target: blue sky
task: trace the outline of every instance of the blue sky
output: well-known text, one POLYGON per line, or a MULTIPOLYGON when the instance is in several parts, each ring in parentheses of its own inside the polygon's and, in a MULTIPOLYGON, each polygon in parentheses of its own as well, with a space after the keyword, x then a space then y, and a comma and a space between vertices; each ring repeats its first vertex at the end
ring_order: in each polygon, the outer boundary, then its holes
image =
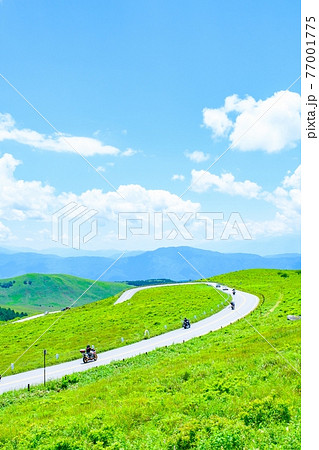
POLYGON ((165 245, 185 244, 182 239, 161 242, 145 236, 134 236, 126 242, 117 241, 116 212, 149 210, 166 211, 223 212, 226 220, 233 211, 239 212, 254 239, 205 240, 193 222, 194 239, 186 244, 222 251, 254 251, 265 254, 299 251, 299 184, 300 142, 299 138, 300 80, 287 93, 282 94, 300 74, 300 14, 298 2, 276 1, 261 2, 173 1, 73 1, 63 2, 35 1, 23 2, 4 0, 0 3, 1 72, 65 137, 62 142, 50 127, 4 80, 0 79, 1 114, 3 123, 0 135, 0 158, 4 158, 2 167, 3 193, 0 199, 0 246, 40 248, 62 248, 61 244, 52 242, 50 214, 72 200, 98 210, 99 234, 86 245, 85 249, 150 249, 165 245), (125 205, 115 199, 108 184, 78 154, 66 146, 67 139, 118 189, 120 185, 128 193, 125 205), (216 158, 269 107, 270 111, 220 161, 203 174, 216 158), (177 199, 200 173, 201 181, 195 183, 181 199, 177 199))

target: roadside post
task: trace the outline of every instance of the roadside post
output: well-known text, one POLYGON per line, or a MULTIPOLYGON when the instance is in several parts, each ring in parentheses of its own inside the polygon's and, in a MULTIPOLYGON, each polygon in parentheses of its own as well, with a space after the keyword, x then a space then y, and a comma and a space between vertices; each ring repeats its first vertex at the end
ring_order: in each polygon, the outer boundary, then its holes
POLYGON ((44 362, 44 387, 46 384, 46 358, 47 350, 45 349, 43 350, 44 362))

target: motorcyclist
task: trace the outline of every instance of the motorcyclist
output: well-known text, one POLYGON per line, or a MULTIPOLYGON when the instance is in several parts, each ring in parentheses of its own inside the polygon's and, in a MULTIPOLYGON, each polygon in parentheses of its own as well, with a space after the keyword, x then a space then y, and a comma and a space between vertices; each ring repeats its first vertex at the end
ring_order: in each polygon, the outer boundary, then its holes
POLYGON ((91 356, 92 349, 90 345, 88 344, 86 348, 86 352, 89 357, 91 356))
POLYGON ((184 319, 183 326, 185 328, 189 326, 190 324, 189 320, 185 317, 184 319))

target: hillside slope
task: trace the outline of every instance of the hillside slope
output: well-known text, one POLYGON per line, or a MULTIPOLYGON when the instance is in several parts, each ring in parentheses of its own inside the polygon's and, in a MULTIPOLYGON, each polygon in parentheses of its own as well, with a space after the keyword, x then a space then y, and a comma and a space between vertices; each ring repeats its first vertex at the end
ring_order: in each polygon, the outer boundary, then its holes
POLYGON ((262 449, 297 450, 300 446, 300 321, 287 322, 286 314, 300 314, 300 273, 295 271, 251 270, 218 276, 215 280, 261 296, 261 304, 248 318, 249 323, 244 319, 226 328, 182 344, 156 350, 148 354, 71 376, 43 387, 34 388, 31 392, 13 392, 0 396, 0 446, 6 450, 51 449, 83 450, 100 448, 169 450, 198 449, 203 450, 262 449), (281 354, 280 356, 249 324, 253 325, 281 354))
MULTIPOLYGON (((42 349, 47 349, 47 365, 57 364, 55 354, 60 354, 59 363, 80 358, 79 349, 93 343, 99 352, 105 351, 131 343, 143 340, 145 330, 149 330, 149 338, 181 327, 181 323, 186 314, 194 322, 211 315, 225 307, 227 303, 222 301, 222 297, 210 286, 200 284, 198 285, 164 286, 151 290, 139 291, 133 298, 126 302, 115 305, 116 296, 78 307, 62 313, 40 317, 30 321, 0 325, 0 342, 10 342, 10 351, 0 361, 0 374, 9 367, 33 342, 37 341, 31 351, 26 353, 15 366, 14 373, 42 367, 43 360, 42 349), (48 333, 43 332, 51 327, 48 333), (40 335, 41 339, 37 340, 40 335)), ((225 299, 228 294, 223 294, 225 299)))
MULTIPOLYGON (((93 281, 72 276, 66 275, 25 274, 26 275, 0 280, 0 305, 12 308, 18 311, 32 312, 49 310, 57 310, 69 306, 90 287, 93 281)), ((112 296, 130 287, 124 283, 111 283, 98 281, 77 301, 76 306, 79 306, 105 298, 112 296)))

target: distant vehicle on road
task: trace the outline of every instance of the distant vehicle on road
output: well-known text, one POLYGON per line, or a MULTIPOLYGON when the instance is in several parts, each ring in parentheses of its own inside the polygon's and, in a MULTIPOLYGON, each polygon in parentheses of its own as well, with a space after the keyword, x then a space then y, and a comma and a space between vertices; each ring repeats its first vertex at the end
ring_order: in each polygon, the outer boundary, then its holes
POLYGON ((233 288, 232 292, 234 296, 236 294, 236 290, 233 288))
POLYGON ((227 287, 223 287, 224 292, 225 291, 229 289, 227 287))
POLYGON ((235 304, 233 301, 229 304, 231 305, 231 309, 234 310, 235 308, 235 304))
POLYGON ((61 311, 65 311, 70 309, 70 307, 66 307, 62 309, 61 310, 61 311))
POLYGON ((221 288, 221 285, 220 284, 216 284, 216 288, 221 288))

